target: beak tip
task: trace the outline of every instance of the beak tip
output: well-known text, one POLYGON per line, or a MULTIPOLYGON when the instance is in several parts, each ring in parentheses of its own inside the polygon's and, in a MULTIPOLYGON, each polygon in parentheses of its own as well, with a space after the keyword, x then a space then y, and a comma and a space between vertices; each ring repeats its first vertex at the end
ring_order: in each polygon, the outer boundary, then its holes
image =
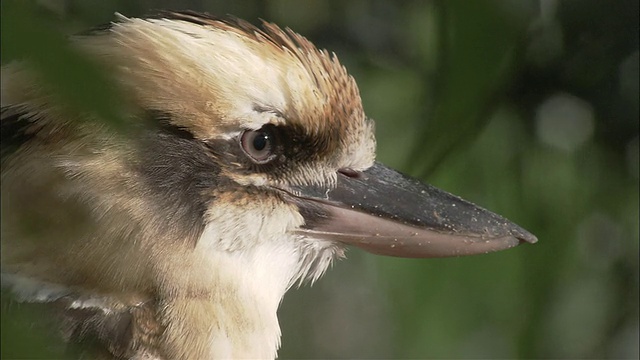
POLYGON ((524 230, 519 230, 515 231, 512 231, 512 235, 517 239, 519 240, 521 244, 525 243, 534 244, 538 242, 538 238, 534 235, 524 230))

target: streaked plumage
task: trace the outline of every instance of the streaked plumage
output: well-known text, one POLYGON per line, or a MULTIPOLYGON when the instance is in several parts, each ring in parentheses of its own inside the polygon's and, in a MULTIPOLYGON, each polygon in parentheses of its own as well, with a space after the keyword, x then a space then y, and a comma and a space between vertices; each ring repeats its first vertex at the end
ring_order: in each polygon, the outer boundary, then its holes
POLYGON ((2 283, 25 301, 53 302, 63 308, 63 336, 72 342, 94 338, 103 355, 140 359, 275 358, 280 336, 276 312, 283 295, 296 282, 319 279, 334 258, 342 256, 344 244, 352 244, 380 254, 422 257, 460 255, 498 250, 526 241, 535 242, 535 237, 498 216, 430 187, 424 187, 376 164, 373 122, 364 115, 356 83, 334 56, 319 50, 301 36, 265 22, 261 30, 241 20, 223 20, 185 11, 144 19, 119 17, 113 25, 73 38, 72 42, 103 63, 121 85, 128 101, 120 109, 134 125, 131 134, 121 135, 100 122, 82 120, 85 115, 71 112, 40 87, 37 76, 21 63, 2 68, 2 283), (343 202, 351 196, 395 185, 401 200, 371 200, 392 195, 372 191, 368 201, 343 202), (402 208, 410 195, 414 201, 432 204, 421 208, 402 208))

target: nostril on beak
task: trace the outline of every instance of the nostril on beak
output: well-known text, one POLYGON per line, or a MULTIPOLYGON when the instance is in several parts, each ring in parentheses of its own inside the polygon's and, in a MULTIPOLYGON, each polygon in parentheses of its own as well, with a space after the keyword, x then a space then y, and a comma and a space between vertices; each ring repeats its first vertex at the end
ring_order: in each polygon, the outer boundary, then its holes
POLYGON ((350 178, 359 178, 361 174, 359 171, 354 170, 350 168, 341 168, 339 169, 338 170, 338 174, 339 173, 346 176, 350 178))

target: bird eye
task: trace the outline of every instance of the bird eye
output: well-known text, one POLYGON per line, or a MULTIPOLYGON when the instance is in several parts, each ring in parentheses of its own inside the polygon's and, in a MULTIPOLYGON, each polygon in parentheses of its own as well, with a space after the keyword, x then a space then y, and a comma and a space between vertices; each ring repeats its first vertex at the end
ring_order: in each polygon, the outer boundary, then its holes
POLYGON ((275 147, 275 138, 273 134, 273 131, 270 127, 266 126, 258 130, 247 130, 242 133, 240 141, 241 147, 245 154, 251 158, 255 163, 262 164, 269 162, 275 157, 274 151, 275 147))

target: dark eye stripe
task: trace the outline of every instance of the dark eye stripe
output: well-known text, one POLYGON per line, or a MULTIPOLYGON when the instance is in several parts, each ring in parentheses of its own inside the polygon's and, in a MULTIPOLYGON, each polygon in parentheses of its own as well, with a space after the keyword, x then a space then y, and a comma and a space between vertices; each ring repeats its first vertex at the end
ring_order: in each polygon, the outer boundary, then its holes
POLYGON ((282 177, 302 164, 320 160, 326 156, 330 156, 332 141, 337 140, 330 134, 325 133, 314 135, 308 134, 303 127, 295 123, 284 125, 267 124, 260 129, 265 131, 264 135, 254 130, 256 136, 246 137, 243 145, 243 136, 249 132, 242 132, 239 137, 231 139, 218 139, 200 140, 187 128, 176 125, 176 120, 171 113, 159 110, 147 110, 147 118, 152 122, 152 126, 169 136, 179 139, 190 141, 201 146, 202 151, 214 157, 219 164, 240 173, 259 173, 268 174, 278 178, 282 177), (247 146, 250 146, 248 155, 247 146))
POLYGON ((0 124, 1 128, 1 153, 2 159, 15 151, 22 145, 34 137, 33 132, 28 134, 27 130, 33 125, 33 120, 23 112, 17 111, 9 107, 3 107, 1 115, 2 121, 0 124))
POLYGON ((196 138, 194 136, 187 128, 176 125, 171 122, 172 118, 172 114, 163 111, 157 110, 147 110, 147 117, 154 123, 153 126, 157 126, 162 131, 175 136, 182 139, 190 140, 194 140, 196 138))

